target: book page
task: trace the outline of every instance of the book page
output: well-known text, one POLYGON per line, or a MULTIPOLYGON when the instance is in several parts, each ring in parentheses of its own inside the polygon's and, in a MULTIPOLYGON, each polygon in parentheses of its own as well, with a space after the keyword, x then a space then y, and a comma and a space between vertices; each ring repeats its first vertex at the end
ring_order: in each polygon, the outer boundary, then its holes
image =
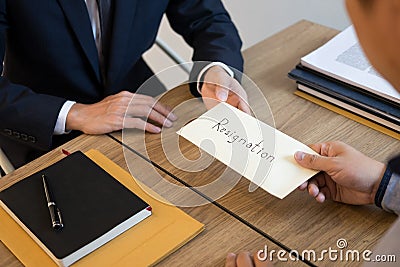
POLYGON ((258 186, 273 195, 281 199, 285 197, 303 183, 318 172, 306 169, 297 164, 294 159, 294 152, 301 151, 317 154, 307 146, 264 123, 249 115, 225 103, 221 103, 215 107, 182 128, 178 133, 180 135, 251 181, 249 191, 255 190, 254 186, 258 186))
POLYGON ((355 32, 353 26, 350 26, 324 45, 301 59, 301 63, 307 67, 347 83, 366 90, 391 100, 397 103, 400 103, 400 94, 372 67, 365 55, 359 43, 355 32))

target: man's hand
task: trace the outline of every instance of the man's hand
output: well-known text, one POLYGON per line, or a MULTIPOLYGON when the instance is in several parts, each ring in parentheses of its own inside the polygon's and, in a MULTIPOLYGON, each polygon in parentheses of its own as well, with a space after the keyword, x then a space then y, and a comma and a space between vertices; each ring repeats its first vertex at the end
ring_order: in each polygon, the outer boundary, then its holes
POLYGON ((207 109, 210 109, 215 106, 220 102, 226 102, 231 105, 251 115, 251 112, 248 103, 247 94, 238 81, 231 77, 222 67, 218 66, 214 66, 209 69, 204 76, 204 80, 203 85, 201 89, 202 97, 207 109))
POLYGON ((173 122, 177 119, 170 109, 158 102, 153 98, 149 96, 131 93, 126 91, 123 91, 117 94, 109 96, 97 103, 93 104, 81 104, 77 103, 72 106, 67 116, 66 125, 66 130, 79 130, 87 134, 102 134, 120 130, 123 128, 135 128, 144 130, 153 133, 159 133, 161 128, 145 120, 149 119, 160 125, 171 127, 173 122))
POLYGON ((307 154, 303 152, 296 152, 295 159, 301 166, 311 169, 323 171, 299 187, 300 190, 308 189, 309 194, 321 203, 328 199, 349 204, 360 205, 373 204, 375 196, 386 167, 383 163, 377 161, 370 158, 353 148, 341 142, 329 142, 310 145, 312 149, 322 156, 307 154))
POLYGON ((229 253, 226 258, 225 267, 269 267, 273 266, 272 262, 268 261, 260 261, 257 256, 252 255, 248 252, 241 252, 237 255, 233 253, 229 253))

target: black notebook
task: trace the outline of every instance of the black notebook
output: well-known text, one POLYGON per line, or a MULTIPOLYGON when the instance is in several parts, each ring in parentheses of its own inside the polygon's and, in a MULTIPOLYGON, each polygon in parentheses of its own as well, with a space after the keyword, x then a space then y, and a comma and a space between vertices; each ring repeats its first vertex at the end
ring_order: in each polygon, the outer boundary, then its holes
POLYGON ((0 204, 57 264, 61 266, 68 266, 109 241, 151 215, 151 209, 149 205, 121 184, 81 152, 76 152, 51 166, 36 173, 0 192, 0 204), (42 179, 42 174, 46 175, 57 205, 61 212, 64 226, 62 230, 56 231, 52 228, 51 221, 44 190, 42 179))

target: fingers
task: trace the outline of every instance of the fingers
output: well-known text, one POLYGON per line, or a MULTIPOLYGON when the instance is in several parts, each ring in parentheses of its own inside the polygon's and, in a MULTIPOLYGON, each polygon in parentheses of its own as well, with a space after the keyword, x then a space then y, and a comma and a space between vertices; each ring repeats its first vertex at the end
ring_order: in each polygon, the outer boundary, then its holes
POLYGON ((225 263, 225 267, 269 267, 273 266, 273 263, 267 260, 261 261, 257 256, 253 255, 252 255, 248 252, 241 252, 237 255, 233 253, 228 253, 225 263))
POLYGON ((308 187, 307 187, 309 195, 316 199, 317 202, 322 203, 328 198, 330 198, 331 194, 329 189, 327 186, 327 182, 325 174, 321 173, 312 178, 308 183, 308 187))
POLYGON ((124 127, 129 128, 135 128, 145 130, 152 133, 160 133, 161 128, 147 122, 141 118, 149 119, 161 125, 168 127, 172 127, 172 121, 175 121, 177 118, 168 107, 158 102, 153 98, 149 96, 131 93, 126 91, 123 91, 117 94, 108 96, 101 101, 93 104, 81 104, 77 103, 73 105, 67 115, 66 126, 68 130, 79 130, 87 134, 102 134, 120 130, 124 127))
MULTIPOLYGON (((159 133, 161 132, 161 128, 152 124, 152 123, 147 122, 141 118, 133 117, 126 117, 124 123, 124 128, 135 128, 144 130, 151 133, 159 133)), ((155 110, 150 110, 150 114, 148 113, 149 111, 145 111, 145 109, 149 107, 144 106, 146 107, 137 107, 137 114, 140 114, 140 117, 146 118, 166 127, 172 127, 173 123, 155 110)))
POLYGON ((308 184, 308 189, 309 195, 315 198, 319 193, 319 188, 314 181, 310 181, 309 186, 308 184))
POLYGON ((330 163, 331 163, 330 158, 328 158, 313 154, 313 155, 304 152, 298 151, 297 151, 294 156, 294 157, 298 164, 306 168, 321 171, 325 171, 329 169, 330 163))
POLYGON ((157 123, 166 127, 172 127, 173 123, 171 120, 170 120, 164 115, 155 110, 151 107, 147 105, 135 105, 130 108, 129 116, 125 116, 128 117, 139 117, 147 119, 145 120, 149 119, 157 123))
POLYGON ((319 143, 315 144, 310 144, 309 147, 313 150, 319 154, 321 154, 321 151, 322 143, 319 143))
MULTIPOLYGON (((177 116, 171 112, 170 108, 157 101, 153 98, 145 95, 135 94, 132 99, 129 105, 127 112, 126 111, 127 118, 132 117, 139 117, 152 120, 157 123, 166 127, 172 127, 173 121, 177 121, 177 116)), ((151 132, 157 131, 154 128, 151 132)))
POLYGON ((226 256, 225 267, 234 267, 238 266, 236 264, 236 255, 233 253, 228 253, 227 258, 226 256))
POLYGON ((297 188, 301 191, 305 191, 303 190, 307 189, 308 185, 308 181, 305 182, 297 188))
MULTIPOLYGON (((239 82, 229 75, 224 69, 219 67, 213 68, 207 71, 203 85, 202 90, 202 94, 203 98, 214 98, 220 102, 226 102, 231 105, 241 110, 246 113, 251 115, 250 106, 249 108, 247 97, 247 93, 242 87, 239 82)), ((213 107, 214 105, 209 105, 206 107, 213 107)))
POLYGON ((253 259, 252 258, 250 253, 248 252, 243 252, 239 253, 236 259, 237 265, 240 267, 254 267, 253 259))
POLYGON ((240 110, 250 115, 252 114, 248 101, 247 93, 246 92, 239 83, 235 80, 234 80, 232 85, 230 87, 230 94, 229 92, 227 103, 238 108, 240 110))
POLYGON ((247 102, 241 99, 239 103, 239 104, 238 108, 244 112, 250 115, 252 114, 251 110, 247 102))
POLYGON ((153 109, 155 110, 167 118, 171 121, 175 121, 177 120, 177 116, 171 112, 171 108, 170 108, 163 104, 159 102, 155 99, 149 96, 142 95, 138 94, 135 94, 131 99, 128 109, 128 114, 131 115, 135 115, 136 106, 140 106, 138 105, 144 106, 144 105, 149 107, 149 109, 153 109))
POLYGON ((219 86, 217 86, 215 90, 215 94, 218 100, 222 102, 226 102, 228 100, 229 90, 223 87, 219 86))
POLYGON ((308 189, 309 195, 315 198, 317 202, 322 203, 324 202, 326 198, 325 195, 320 189, 316 183, 310 182, 308 189))
POLYGON ((228 253, 225 263, 225 267, 254 267, 253 259, 249 252, 241 252, 237 255, 233 253, 228 253))
POLYGON ((157 111, 161 114, 168 118, 171 121, 175 121, 177 120, 177 116, 173 113, 172 113, 170 108, 166 106, 159 102, 156 102, 154 106, 153 105, 153 109, 157 111))
POLYGON ((152 133, 159 133, 161 132, 161 128, 154 125, 143 120, 139 118, 126 118, 124 122, 124 128, 132 128, 139 129, 152 133))
POLYGON ((159 124, 169 128, 173 126, 173 125, 172 121, 167 118, 166 117, 155 110, 153 110, 155 109, 151 110, 149 115, 148 118, 149 119, 155 122, 159 123, 159 124))
POLYGON ((327 142, 309 145, 310 147, 311 148, 319 154, 323 156, 330 157, 334 157, 339 155, 344 151, 349 149, 353 149, 353 148, 346 144, 340 141, 330 141, 332 142, 327 142))
POLYGON ((208 87, 202 90, 203 101, 207 104, 206 102, 212 102, 207 106, 213 107, 217 104, 221 102, 225 102, 237 108, 250 115, 251 115, 251 110, 248 103, 247 99, 247 95, 243 88, 241 88, 240 84, 236 82, 238 85, 233 84, 233 85, 229 87, 225 87, 221 85, 217 85, 213 87, 208 87), (215 101, 211 100, 215 99, 215 101))
POLYGON ((321 191, 315 198, 317 202, 322 203, 325 201, 326 197, 321 191))

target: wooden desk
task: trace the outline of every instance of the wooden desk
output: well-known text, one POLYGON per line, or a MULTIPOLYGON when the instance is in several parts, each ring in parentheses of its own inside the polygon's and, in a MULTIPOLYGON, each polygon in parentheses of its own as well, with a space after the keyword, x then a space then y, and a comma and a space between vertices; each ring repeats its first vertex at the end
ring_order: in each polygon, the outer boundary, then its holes
MULTIPOLYGON (((287 73, 299 62, 300 58, 320 46, 334 36, 338 31, 308 22, 303 21, 244 51, 245 63, 245 71, 261 89, 270 104, 277 129, 305 143, 312 143, 331 140, 341 140, 353 146, 367 155, 384 162, 400 152, 400 142, 397 140, 293 95, 296 88, 295 83, 287 78, 287 73)), ((343 238, 347 240, 349 249, 362 251, 366 249, 372 250, 377 241, 397 217, 372 206, 359 207, 330 202, 318 204, 304 192, 294 192, 283 200, 278 200, 260 189, 252 193, 248 192, 249 181, 242 179, 234 189, 216 202, 250 224, 261 232, 288 247, 300 251, 313 249, 319 252, 330 247, 335 250, 337 240, 343 238)), ((214 161, 206 170, 197 173, 184 171, 174 166, 167 158, 163 149, 160 135, 145 135, 145 146, 141 145, 144 135, 131 133, 127 139, 124 135, 124 143, 149 158, 164 169, 192 186, 202 185, 213 180, 225 170, 225 166, 214 161)), ((163 101, 174 107, 191 98, 186 86, 168 92, 162 97, 163 101)), ((180 149, 186 158, 195 159, 199 157, 199 150, 187 141, 180 139, 180 149)), ((256 96, 250 93, 250 104, 259 114, 263 112, 263 106, 258 104, 256 96)), ((360 263, 342 262, 341 265, 359 265, 360 263)), ((336 265, 336 263, 326 260, 323 265, 336 265)), ((121 133, 116 133, 114 137, 121 141, 121 133)), ((188 108, 187 114, 196 112, 188 108)), ((181 112, 180 116, 187 116, 181 112)))
MULTIPOLYGON (((280 249, 279 245, 300 251, 307 249, 314 249, 318 252, 329 247, 336 248, 336 240, 340 238, 348 239, 349 249, 371 249, 382 234, 394 220, 395 216, 386 213, 374 207, 356 207, 332 203, 318 204, 304 193, 295 192, 283 200, 278 200, 260 189, 252 193, 247 192, 249 183, 243 178, 231 192, 214 203, 199 207, 182 209, 206 225, 206 231, 181 249, 160 263, 161 266, 222 266, 226 253, 230 251, 255 250, 268 245, 268 249, 280 249)), ((400 145, 398 141, 297 97, 293 95, 296 85, 286 78, 287 72, 296 65, 301 57, 329 40, 337 32, 321 26, 303 21, 245 51, 245 72, 258 84, 270 104, 278 129, 305 143, 310 143, 326 140, 343 140, 370 156, 384 161, 399 152, 400 145)), ((217 161, 204 171, 198 173, 186 172, 174 167, 163 154, 160 135, 145 135, 146 151, 140 151, 140 143, 135 143, 135 137, 126 143, 129 147, 141 152, 165 171, 191 185, 203 184, 218 176, 226 168, 217 161)), ((121 146, 114 140, 107 136, 82 136, 62 146, 71 151, 79 150, 86 151, 91 148, 97 149, 122 167, 127 169, 121 146)), ((0 180, 0 191, 8 184, 16 181, 62 158, 61 150, 57 149, 0 180)), ((191 97, 187 89, 183 87, 164 96, 162 100, 174 107, 191 97)), ((6 248, 0 245, 0 266, 20 266, 20 264, 6 248)), ((188 158, 196 158, 199 152, 197 148, 181 139, 180 148, 188 158)), ((126 150, 131 159, 137 161, 136 166, 145 172, 149 168, 155 168, 148 162, 126 150)), ((250 103, 257 112, 262 113, 262 106, 257 103, 257 98, 250 93, 250 103)), ((326 261, 317 265, 339 265, 336 263, 326 261)), ((166 179, 175 180, 163 172, 158 173, 166 179)), ((113 135, 118 140, 122 140, 120 132, 113 135)), ((297 266, 303 263, 288 263, 297 266)), ((141 142, 141 134, 136 141, 141 142)), ((351 262, 346 265, 358 265, 351 262)))
MULTIPOLYGON (((231 251, 240 251, 244 247, 263 247, 266 243, 270 247, 276 249, 281 249, 269 241, 219 208, 214 205, 207 205, 202 207, 192 208, 184 208, 183 210, 198 220, 206 225, 206 228, 200 235, 160 263, 158 266, 223 266, 226 254, 231 251)), ((82 135, 61 147, 71 152, 79 150, 84 152, 93 148, 98 150, 126 170, 125 158, 122 152, 122 146, 107 136, 90 136, 82 135)), ((59 148, 36 160, 17 170, 12 174, 0 180, 0 190, 1 190, 31 174, 63 158, 64 156, 59 148)), ((23 266, 1 242, 0 244, 0 266, 23 266)), ((144 172, 149 168, 154 167, 140 157, 130 157, 135 161, 135 165, 144 172)))

